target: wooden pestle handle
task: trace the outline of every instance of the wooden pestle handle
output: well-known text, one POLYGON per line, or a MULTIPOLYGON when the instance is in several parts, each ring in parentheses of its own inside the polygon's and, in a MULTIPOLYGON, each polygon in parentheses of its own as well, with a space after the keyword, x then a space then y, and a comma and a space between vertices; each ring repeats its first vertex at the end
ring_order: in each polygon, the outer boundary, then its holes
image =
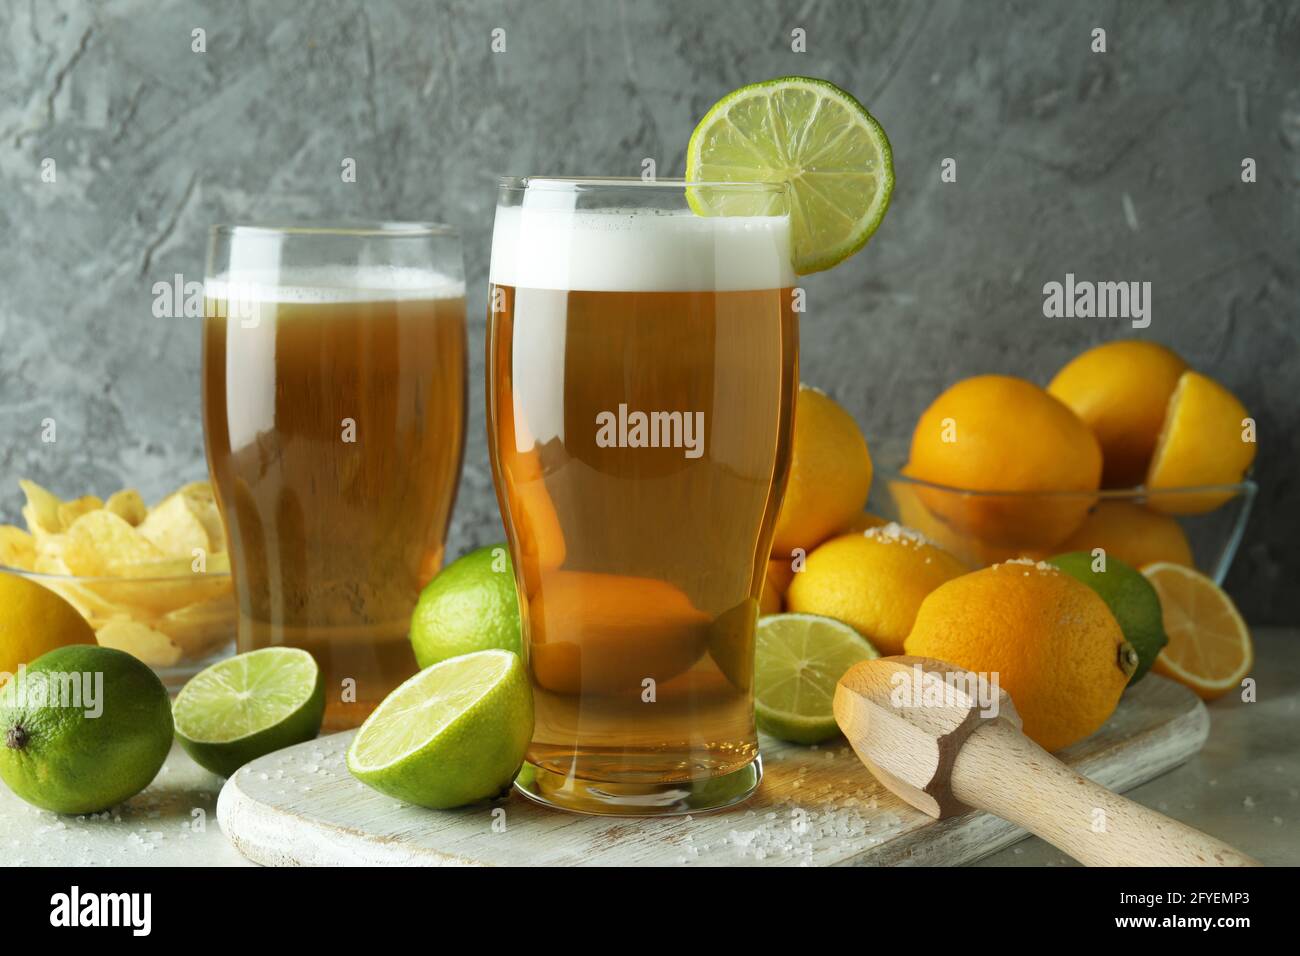
POLYGON ((1118 795, 1076 773, 1002 719, 987 722, 968 737, 957 754, 951 776, 951 791, 959 801, 1016 823, 1087 866, 1258 866, 1258 862, 1219 840, 1118 795))

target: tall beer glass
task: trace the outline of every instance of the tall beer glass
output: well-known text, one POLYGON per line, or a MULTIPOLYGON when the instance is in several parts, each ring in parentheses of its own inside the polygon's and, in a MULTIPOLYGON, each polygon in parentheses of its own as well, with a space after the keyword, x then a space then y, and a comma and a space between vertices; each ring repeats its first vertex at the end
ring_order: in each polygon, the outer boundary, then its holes
POLYGON ((797 385, 797 335, 785 186, 766 184, 687 185, 680 181, 532 179, 502 181, 493 236, 487 355, 488 429, 494 477, 515 567, 536 716, 535 731, 518 787, 540 802, 578 811, 619 814, 698 812, 735 803, 752 792, 761 775, 752 705, 754 627, 771 539, 791 457, 793 403, 797 385), (701 216, 687 202, 706 188, 714 209, 730 200, 765 215, 701 216))
POLYGON ((203 382, 206 453, 227 532, 239 613, 237 641, 240 652, 280 644, 308 649, 322 668, 326 686, 326 728, 357 726, 389 691, 416 670, 407 627, 421 588, 439 569, 462 460, 465 421, 466 355, 463 267, 458 236, 446 226, 409 223, 378 223, 353 227, 216 226, 211 235, 205 296, 203 382))

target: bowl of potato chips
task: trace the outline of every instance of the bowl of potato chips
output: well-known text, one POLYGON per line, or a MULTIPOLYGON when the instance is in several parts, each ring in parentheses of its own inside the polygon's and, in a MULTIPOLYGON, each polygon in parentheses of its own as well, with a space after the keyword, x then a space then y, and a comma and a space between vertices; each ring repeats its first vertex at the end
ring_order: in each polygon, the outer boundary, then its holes
POLYGON ((235 633, 235 607, 224 529, 210 484, 204 480, 187 484, 149 508, 135 489, 124 489, 104 500, 92 495, 64 501, 35 482, 19 481, 26 499, 21 515, 26 528, 0 524, 0 569, 22 575, 54 591, 71 603, 91 624, 101 645, 127 651, 155 669, 169 687, 174 689, 207 664, 232 652, 235 633))

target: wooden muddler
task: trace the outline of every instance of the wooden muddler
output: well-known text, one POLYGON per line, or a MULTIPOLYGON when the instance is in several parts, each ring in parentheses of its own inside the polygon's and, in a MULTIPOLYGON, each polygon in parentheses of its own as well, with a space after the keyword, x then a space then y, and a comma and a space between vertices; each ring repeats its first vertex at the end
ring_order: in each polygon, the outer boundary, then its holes
POLYGON ((1005 690, 994 692, 982 677, 938 661, 913 657, 892 657, 858 663, 841 677, 834 698, 835 718, 861 760, 882 784, 910 804, 937 819, 979 808, 1013 822, 1089 866, 1253 866, 1258 862, 1218 840, 1120 796, 1074 772, 1021 733, 1021 720, 1005 690))

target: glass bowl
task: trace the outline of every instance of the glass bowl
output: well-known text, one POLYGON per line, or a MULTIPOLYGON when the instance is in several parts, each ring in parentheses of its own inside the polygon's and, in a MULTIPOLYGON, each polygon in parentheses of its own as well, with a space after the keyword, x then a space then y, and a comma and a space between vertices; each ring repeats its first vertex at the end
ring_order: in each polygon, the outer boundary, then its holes
POLYGON ((229 571, 181 574, 162 577, 92 577, 43 573, 2 566, 0 571, 27 578, 57 593, 75 607, 92 626, 101 645, 126 651, 150 666, 173 694, 200 669, 233 652, 236 609, 229 571))
POLYGON ((1044 559, 1060 553, 1104 548, 1106 554, 1137 567, 1159 560, 1192 566, 1221 584, 1238 549, 1258 486, 1250 479, 1228 485, 1148 490, 1143 488, 1105 489, 1095 492, 1063 491, 977 491, 920 480, 903 474, 908 446, 906 439, 872 443, 875 473, 868 511, 918 531, 974 568, 1022 557, 1044 559))

